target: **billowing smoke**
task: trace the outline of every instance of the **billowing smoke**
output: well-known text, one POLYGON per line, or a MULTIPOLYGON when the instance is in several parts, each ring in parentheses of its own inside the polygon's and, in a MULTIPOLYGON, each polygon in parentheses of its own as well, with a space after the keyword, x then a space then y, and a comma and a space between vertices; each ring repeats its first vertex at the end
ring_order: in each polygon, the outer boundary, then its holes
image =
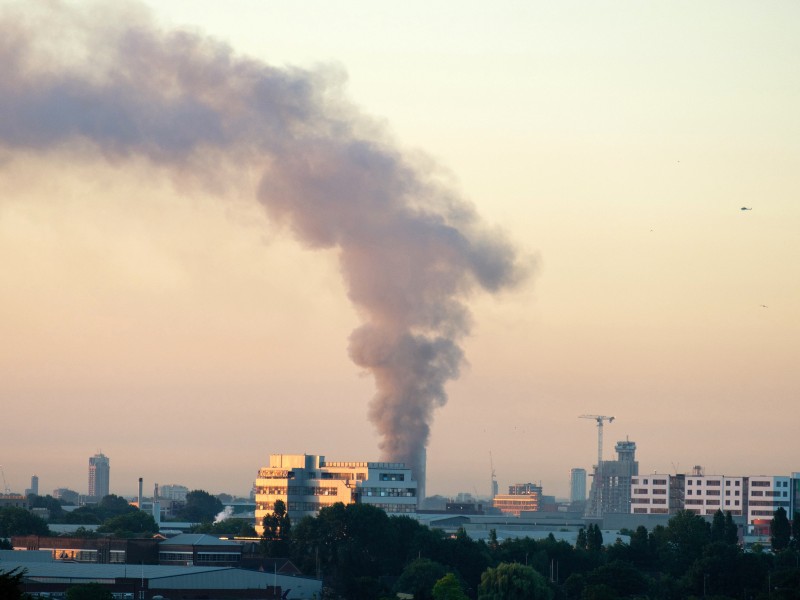
POLYGON ((213 523, 220 523, 231 518, 233 514, 233 506, 225 506, 222 511, 219 512, 215 517, 213 523))
POLYGON ((447 402, 445 383, 457 377, 464 359, 460 341, 470 330, 470 315, 464 301, 479 288, 493 293, 516 283, 522 275, 518 253, 503 236, 485 225, 466 201, 442 184, 434 168, 420 158, 403 155, 382 130, 343 99, 340 87, 341 74, 333 69, 282 69, 235 55, 228 46, 193 32, 160 30, 140 5, 115 2, 91 13, 50 0, 7 7, 0 18, 0 151, 46 152, 66 148, 75 153, 98 154, 116 163, 133 158, 219 185, 256 169, 260 174, 256 196, 271 218, 288 226, 302 243, 312 247, 337 249, 349 297, 363 321, 350 337, 350 357, 374 376, 377 391, 368 412, 381 437, 382 459, 410 464, 424 489, 424 457, 434 410, 447 402))

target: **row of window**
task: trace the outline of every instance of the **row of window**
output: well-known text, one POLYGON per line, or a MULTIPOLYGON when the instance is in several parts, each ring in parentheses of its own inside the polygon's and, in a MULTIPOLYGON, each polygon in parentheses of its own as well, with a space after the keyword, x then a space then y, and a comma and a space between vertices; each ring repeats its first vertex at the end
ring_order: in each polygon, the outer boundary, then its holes
MULTIPOLYGON (((338 488, 334 487, 313 487, 293 486, 289 488, 277 486, 263 486, 256 489, 256 495, 280 495, 285 496, 289 491, 292 495, 301 496, 308 496, 312 495, 319 496, 334 496, 338 495, 338 488)), ((267 506, 266 509, 271 510, 272 506, 267 506)))
POLYGON ((367 488, 362 488, 362 493, 364 496, 403 497, 416 497, 416 490, 413 488, 389 488, 369 487, 367 488))
POLYGON ((404 504, 382 503, 371 503, 371 505, 382 509, 388 513, 412 513, 416 512, 416 504, 404 504))
MULTIPOLYGON (((197 562, 212 562, 223 563, 238 562, 241 558, 241 554, 232 552, 230 553, 218 553, 202 552, 197 554, 197 562)), ((172 562, 193 563, 193 552, 159 552, 159 560, 162 562, 172 562)))
POLYGON ((159 552, 159 560, 165 562, 193 562, 193 552, 159 552))
MULTIPOLYGON (((706 480, 698 479, 696 481, 696 485, 702 485, 704 481, 706 486, 722 486, 722 480, 706 480)), ((741 480, 737 480, 733 481, 728 480, 724 483, 728 486, 733 485, 737 487, 741 487, 741 480)), ((691 479, 687 481, 687 485, 693 485, 695 482, 691 479)))
MULTIPOLYGON (((360 480, 362 481, 366 479, 366 474, 362 472, 355 473, 353 472, 321 472, 319 479, 326 480, 360 480)), ((314 479, 314 473, 309 473, 309 478, 314 479)))
MULTIPOLYGON (((770 487, 773 482, 769 481, 750 481, 751 487, 770 487)), ((789 487, 789 483, 788 480, 784 480, 780 481, 774 481, 774 487, 789 487)))

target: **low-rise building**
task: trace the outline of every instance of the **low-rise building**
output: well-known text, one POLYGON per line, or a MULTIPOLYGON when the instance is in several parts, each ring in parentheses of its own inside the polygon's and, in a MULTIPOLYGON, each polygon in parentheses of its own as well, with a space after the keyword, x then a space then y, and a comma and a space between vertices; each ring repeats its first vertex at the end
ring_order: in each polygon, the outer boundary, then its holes
POLYGON ((7 493, 5 494, 0 494, 0 508, 10 508, 10 507, 27 509, 29 505, 27 496, 24 496, 20 494, 12 493, 7 493))
POLYGON ((542 502, 542 486, 531 483, 518 483, 509 486, 509 494, 496 494, 493 499, 493 507, 504 514, 519 516, 521 512, 526 511, 535 512, 540 510, 542 502))

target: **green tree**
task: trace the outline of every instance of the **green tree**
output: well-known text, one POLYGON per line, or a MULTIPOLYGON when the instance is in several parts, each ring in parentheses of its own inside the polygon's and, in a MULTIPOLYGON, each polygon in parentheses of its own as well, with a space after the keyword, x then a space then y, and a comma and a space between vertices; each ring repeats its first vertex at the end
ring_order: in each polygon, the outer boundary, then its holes
POLYGON ((9 571, 4 571, 0 570, 0 597, 4 600, 17 600, 23 598, 22 589, 22 581, 26 570, 13 569, 9 571))
POLYGON ((381 577, 385 575, 398 576, 411 553, 411 547, 418 548, 424 554, 431 556, 439 549, 432 545, 434 551, 428 552, 428 540, 441 540, 443 533, 434 533, 409 519, 391 518, 381 509, 367 504, 350 504, 336 503, 322 509, 316 517, 307 517, 291 527, 290 558, 307 574, 322 573, 335 593, 341 596, 352 598, 355 594, 353 587, 358 577, 381 577))
POLYGON ((396 583, 394 588, 396 593, 402 593, 413 594, 415 600, 433 600, 433 589, 436 583, 447 575, 446 569, 442 564, 426 558, 418 558, 410 563, 403 571, 396 583))
POLYGON ((576 542, 576 548, 583 549, 587 549, 588 545, 588 540, 586 531, 582 526, 578 532, 576 542))
POLYGON ((71 535, 74 537, 88 539, 94 539, 100 537, 97 532, 86 528, 80 525, 71 535))
POLYGON ((264 530, 262 537, 262 548, 266 556, 271 557, 287 557, 289 553, 289 543, 291 531, 291 521, 285 504, 282 500, 278 499, 274 503, 272 512, 264 517, 262 523, 264 530))
POLYGON ((65 511, 59 521, 68 524, 100 524, 104 520, 100 518, 94 508, 87 506, 83 506, 68 512, 65 511))
POLYGON ((57 521, 62 517, 64 513, 61 502, 57 499, 49 495, 45 496, 30 494, 28 498, 30 508, 45 508, 48 510, 50 520, 57 521))
POLYGON ((193 490, 188 493, 186 497, 186 504, 178 513, 178 518, 185 521, 197 523, 208 522, 212 522, 216 516, 223 510, 223 506, 219 499, 202 490, 193 490))
POLYGON ((585 587, 581 596, 582 600, 618 600, 619 597, 613 588, 606 584, 593 584, 585 587))
POLYGON ((645 526, 638 526, 636 530, 631 534, 630 543, 630 559, 633 564, 641 568, 645 568, 651 566, 654 561, 654 556, 652 539, 645 526))
POLYGON ((723 540, 708 544, 705 548, 702 557, 693 564, 686 576, 686 582, 695 594, 720 595, 727 595, 733 597, 739 596, 742 588, 739 579, 739 560, 741 551, 737 545, 726 544, 723 540))
POLYGON ((350 587, 350 593, 349 600, 373 600, 388 596, 388 590, 384 584, 377 577, 356 577, 353 583, 350 587))
POLYGON ((567 600, 578 600, 581 596, 586 584, 584 575, 577 573, 573 573, 565 580, 563 588, 567 600))
POLYGON ((138 510, 134 510, 134 512, 118 515, 107 520, 97 528, 97 533, 109 533, 117 537, 123 537, 128 538, 132 537, 149 536, 158 532, 159 528, 151 514, 138 510))
POLYGON ((603 540, 602 533, 598 525, 590 523, 587 534, 587 549, 591 552, 600 552, 603 547, 603 540))
POLYGON ((68 589, 66 595, 66 600, 113 600, 112 593, 102 585, 97 583, 89 583, 72 586, 68 589))
POLYGON ((586 577, 587 586, 605 585, 614 590, 617 595, 622 596, 632 596, 644 593, 647 589, 647 581, 640 571, 630 564, 619 561, 615 561, 601 566, 589 573, 586 577))
POLYGON ((483 573, 478 590, 478 600, 552 600, 553 593, 544 576, 532 568, 516 563, 501 563, 495 568, 489 568, 483 573))
POLYGON ((661 557, 669 571, 675 575, 685 573, 694 562, 701 557, 705 546, 710 542, 710 525, 700 516, 695 514, 690 511, 682 510, 670 519, 665 532, 667 544, 661 548, 663 553, 661 557))
POLYGON ((794 545, 795 550, 800 551, 800 512, 794 511, 793 515, 792 526, 792 537, 794 545))
POLYGON ((121 515, 135 512, 139 510, 132 505, 124 498, 114 494, 110 494, 103 497, 97 505, 92 507, 94 511, 102 521, 121 515))
POLYGON ((710 533, 710 542, 723 542, 725 539, 725 517, 721 509, 718 509, 713 516, 710 533))
POLYGON ((725 517, 725 527, 724 542, 730 545, 738 545, 739 540, 738 531, 738 527, 734 522, 730 511, 727 511, 725 517))
POLYGON ((432 595, 434 600, 468 600, 468 596, 465 594, 461 584, 455 574, 448 573, 436 582, 433 587, 432 595))
POLYGON ((258 534, 248 519, 238 518, 228 518, 221 521, 213 523, 208 522, 195 525, 190 528, 191 533, 202 533, 216 535, 229 534, 241 537, 254 537, 258 534))
POLYGON ((773 518, 770 523, 770 538, 772 550, 778 552, 786 549, 789 547, 791 536, 791 526, 788 520, 786 511, 783 507, 779 507, 774 513, 773 518))
POLYGON ((5 507, 0 510, 0 537, 10 537, 16 535, 34 535, 47 536, 51 534, 47 524, 44 520, 25 509, 17 507, 5 507))

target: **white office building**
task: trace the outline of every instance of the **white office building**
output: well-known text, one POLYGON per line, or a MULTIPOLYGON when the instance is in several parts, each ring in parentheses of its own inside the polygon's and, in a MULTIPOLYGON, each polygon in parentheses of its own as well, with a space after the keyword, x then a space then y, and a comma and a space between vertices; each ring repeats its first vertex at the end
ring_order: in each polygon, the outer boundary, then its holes
POLYGON ((262 521, 265 516, 272 513, 276 500, 282 500, 286 505, 289 515, 294 522, 306 515, 316 515, 321 508, 340 502, 346 504, 357 503, 368 504, 378 507, 391 514, 414 513, 417 508, 417 482, 412 479, 411 470, 402 463, 378 462, 328 462, 324 456, 302 454, 296 455, 272 454, 269 465, 260 469, 255 483, 256 517, 256 529, 260 536, 263 532, 262 521))
POLYGON ((675 504, 679 497, 680 482, 677 477, 666 474, 653 474, 642 476, 636 476, 631 479, 631 513, 638 514, 672 514, 676 509, 675 504))
POLYGON ((685 509, 700 515, 712 515, 718 510, 725 512, 730 511, 732 516, 743 516, 746 505, 747 483, 748 477, 729 477, 722 475, 686 475, 685 498, 685 509))
POLYGON ((749 487, 747 495, 747 515, 748 523, 753 524, 763 521, 768 521, 772 519, 775 511, 782 507, 787 512, 787 518, 792 519, 791 506, 791 478, 783 476, 755 476, 749 478, 749 487))

